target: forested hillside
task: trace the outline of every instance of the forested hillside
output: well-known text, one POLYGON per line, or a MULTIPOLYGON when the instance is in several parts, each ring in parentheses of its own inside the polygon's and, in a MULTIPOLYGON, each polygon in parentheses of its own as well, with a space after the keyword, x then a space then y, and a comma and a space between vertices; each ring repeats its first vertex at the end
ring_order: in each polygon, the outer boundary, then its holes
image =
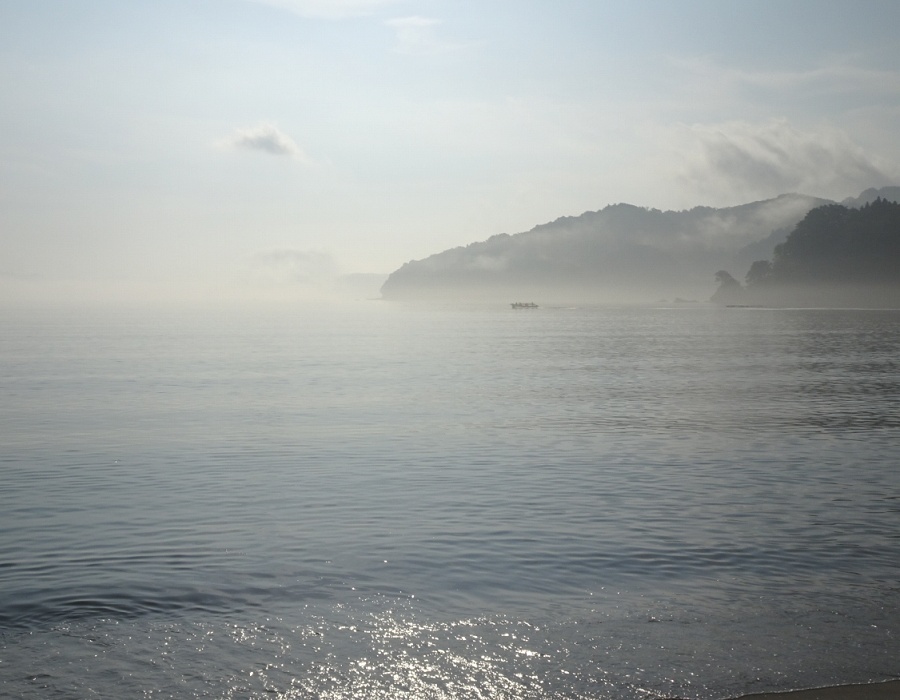
POLYGON ((759 260, 753 263, 746 276, 746 288, 742 290, 720 276, 720 288, 714 299, 731 303, 739 301, 772 304, 799 303, 804 305, 859 304, 869 306, 895 305, 900 299, 900 204, 879 198, 858 208, 829 204, 811 210, 797 225, 784 242, 776 246, 771 260, 759 260))

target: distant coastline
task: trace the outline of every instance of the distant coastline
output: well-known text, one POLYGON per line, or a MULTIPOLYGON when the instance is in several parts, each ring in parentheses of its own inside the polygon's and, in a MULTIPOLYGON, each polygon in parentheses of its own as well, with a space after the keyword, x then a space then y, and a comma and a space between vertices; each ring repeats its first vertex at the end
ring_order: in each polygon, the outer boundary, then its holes
MULTIPOLYGON (((783 302, 798 305, 846 304, 871 305, 873 299, 885 299, 885 284, 862 284, 865 279, 843 280, 826 294, 809 281, 779 273, 764 292, 759 261, 772 259, 772 269, 788 270, 779 260, 795 263, 809 252, 787 242, 795 230, 814 211, 824 211, 831 217, 840 212, 864 211, 900 201, 900 186, 868 190, 841 203, 794 193, 730 208, 697 207, 683 211, 663 211, 621 203, 575 217, 564 217, 515 235, 503 234, 406 263, 389 275, 381 288, 382 299, 406 301, 508 301, 512 299, 538 299, 548 303, 650 303, 661 298, 709 299, 716 291, 716 270, 746 272, 750 277, 747 287, 754 287, 752 301, 738 294, 719 294, 718 303, 779 305, 783 302)), ((875 258, 893 264, 898 256, 878 253, 875 258)))

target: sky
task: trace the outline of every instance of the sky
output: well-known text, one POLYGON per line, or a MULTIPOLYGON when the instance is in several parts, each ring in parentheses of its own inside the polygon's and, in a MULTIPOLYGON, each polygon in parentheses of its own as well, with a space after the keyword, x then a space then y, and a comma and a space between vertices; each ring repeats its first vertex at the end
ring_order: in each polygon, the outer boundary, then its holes
POLYGON ((868 188, 900 183, 900 4, 894 0, 629 0, 162 0, 0 0, 0 301, 290 295, 351 273, 389 273, 409 260, 620 202, 661 209, 736 205, 793 191, 840 200, 868 188))

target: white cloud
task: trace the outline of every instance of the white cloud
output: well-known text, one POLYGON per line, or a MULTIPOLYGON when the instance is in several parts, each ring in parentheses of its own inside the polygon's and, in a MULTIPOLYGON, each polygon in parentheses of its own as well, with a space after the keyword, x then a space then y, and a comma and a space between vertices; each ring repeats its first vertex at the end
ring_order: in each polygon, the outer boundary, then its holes
POLYGON ((432 18, 417 16, 395 18, 387 21, 385 25, 393 29, 396 34, 397 43, 395 49, 398 53, 413 54, 433 54, 456 50, 464 47, 464 45, 446 41, 437 36, 435 28, 441 24, 440 20, 432 18))
POLYGON ((676 161, 680 166, 679 179, 694 190, 721 200, 744 201, 754 197, 764 198, 787 192, 797 192, 840 199, 855 194, 868 187, 890 184, 896 175, 892 168, 858 146, 841 130, 826 126, 804 131, 794 127, 783 118, 760 123, 735 121, 719 124, 699 124, 678 127, 669 133, 676 161))
POLYGON ((259 282, 280 285, 315 285, 332 282, 338 273, 337 266, 331 254, 325 252, 293 249, 274 249, 256 254, 253 259, 254 278, 259 282))
POLYGON ((300 147, 287 135, 282 132, 273 123, 263 122, 253 127, 235 130, 231 138, 226 141, 227 145, 236 148, 259 151, 277 156, 286 156, 306 162, 310 160, 300 147))
POLYGON ((687 75, 682 80, 714 91, 725 92, 751 90, 753 98, 758 99, 761 91, 775 97, 789 96, 792 100, 828 96, 839 99, 851 97, 855 100, 878 100, 888 97, 893 103, 900 92, 900 71, 871 68, 858 64, 853 57, 836 56, 821 65, 807 70, 749 70, 719 64, 707 58, 671 58, 671 64, 687 75))
POLYGON ((251 1, 292 12, 300 16, 306 17, 337 20, 374 14, 380 8, 395 4, 405 0, 251 0, 251 1))

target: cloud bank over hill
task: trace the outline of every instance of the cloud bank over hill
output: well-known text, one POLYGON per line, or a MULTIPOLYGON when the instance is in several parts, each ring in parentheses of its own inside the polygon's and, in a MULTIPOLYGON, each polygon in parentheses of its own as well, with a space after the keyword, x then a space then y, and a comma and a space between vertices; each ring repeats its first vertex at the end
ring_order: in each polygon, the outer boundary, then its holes
POLYGON ((881 162, 857 144, 842 130, 825 127, 801 130, 785 119, 773 119, 762 123, 735 121, 719 124, 698 124, 675 128, 671 136, 674 150, 680 154, 681 170, 678 176, 683 185, 697 191, 706 191, 714 198, 754 197, 767 198, 778 192, 813 192, 830 194, 847 191, 849 185, 862 189, 876 183, 891 182, 894 165, 881 162))

